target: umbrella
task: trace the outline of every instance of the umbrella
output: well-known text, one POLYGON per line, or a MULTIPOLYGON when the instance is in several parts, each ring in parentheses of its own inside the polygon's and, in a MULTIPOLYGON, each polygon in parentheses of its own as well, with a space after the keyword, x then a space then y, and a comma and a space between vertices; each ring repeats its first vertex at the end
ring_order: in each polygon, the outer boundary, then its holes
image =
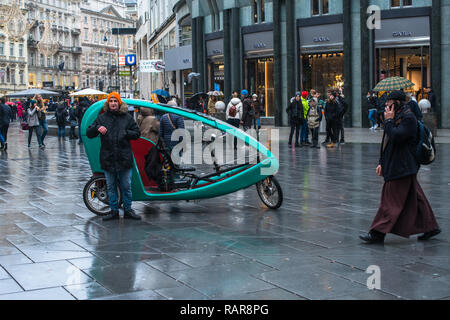
POLYGON ((208 95, 206 93, 200 92, 202 93, 197 93, 192 96, 191 96, 190 100, 192 101, 196 101, 197 100, 201 97, 201 98, 206 99, 208 98, 208 95))
POLYGON ((9 105, 13 105, 11 106, 16 105, 12 102, 9 101, 4 104, 9 105))
POLYGON ((223 96, 224 95, 222 91, 214 91, 214 95, 217 96, 223 96))
POLYGON ((101 95, 107 95, 107 93, 93 89, 88 88, 77 92, 71 93, 70 96, 84 96, 101 95))
POLYGON ((42 96, 56 96, 60 95, 60 93, 46 90, 33 88, 34 89, 29 89, 17 92, 12 93, 5 95, 8 97, 32 97, 38 94, 42 96))
POLYGON ((411 87, 416 85, 407 79, 402 77, 389 77, 379 82, 373 90, 376 91, 387 91, 398 90, 411 87))
POLYGON ((156 94, 160 96, 167 97, 167 98, 171 96, 170 95, 167 91, 160 89, 156 89, 158 90, 154 90, 152 93, 156 94))
POLYGON ((217 91, 210 91, 206 94, 209 96, 215 96, 216 95, 215 92, 217 91))

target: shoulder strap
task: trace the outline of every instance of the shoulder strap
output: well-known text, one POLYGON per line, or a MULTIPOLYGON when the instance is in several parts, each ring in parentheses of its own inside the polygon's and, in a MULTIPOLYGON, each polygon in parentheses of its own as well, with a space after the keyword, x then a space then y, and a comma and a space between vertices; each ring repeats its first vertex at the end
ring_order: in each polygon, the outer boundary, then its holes
POLYGON ((173 123, 170 117, 170 114, 168 114, 168 118, 170 123, 174 130, 176 129, 176 128, 173 123))

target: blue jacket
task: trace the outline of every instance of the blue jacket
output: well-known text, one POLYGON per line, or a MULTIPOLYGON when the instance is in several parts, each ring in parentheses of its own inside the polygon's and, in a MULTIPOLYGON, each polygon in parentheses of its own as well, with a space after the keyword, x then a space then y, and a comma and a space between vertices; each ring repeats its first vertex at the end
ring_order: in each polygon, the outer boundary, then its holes
POLYGON ((160 118, 159 136, 164 142, 165 146, 171 150, 174 146, 181 142, 181 137, 179 141, 171 141, 171 137, 173 132, 177 129, 185 129, 183 117, 175 114, 165 114, 160 118), (169 119, 170 116, 170 121, 169 119))

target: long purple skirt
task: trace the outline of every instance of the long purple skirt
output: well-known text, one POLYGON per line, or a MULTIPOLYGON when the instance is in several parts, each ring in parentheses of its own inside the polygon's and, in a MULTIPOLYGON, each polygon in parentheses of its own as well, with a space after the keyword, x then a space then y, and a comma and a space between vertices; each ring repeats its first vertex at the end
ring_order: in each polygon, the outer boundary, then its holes
POLYGON ((391 233, 407 238, 412 235, 426 232, 438 229, 438 225, 430 205, 424 193, 417 180, 416 174, 399 179, 385 182, 382 191, 380 206, 369 230, 375 230, 384 233, 391 233))

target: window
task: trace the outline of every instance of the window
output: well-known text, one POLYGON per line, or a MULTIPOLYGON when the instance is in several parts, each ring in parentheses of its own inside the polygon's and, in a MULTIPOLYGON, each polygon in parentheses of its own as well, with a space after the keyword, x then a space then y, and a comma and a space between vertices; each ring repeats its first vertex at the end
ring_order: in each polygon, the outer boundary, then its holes
POLYGON ((21 71, 20 70, 19 75, 20 84, 24 84, 24 73, 25 72, 21 71))
POLYGON ((312 15, 322 15, 329 14, 329 0, 312 0, 312 6, 311 4, 312 11, 312 15))
POLYGON ((51 59, 48 55, 47 60, 47 67, 51 67, 51 59))
POLYGON ((4 42, 0 42, 0 55, 4 55, 4 42))
POLYGON ((85 35, 84 40, 87 41, 89 40, 89 36, 88 35, 89 33, 87 29, 85 29, 85 35))
POLYGON ((13 68, 10 73, 10 83, 14 84, 16 83, 15 76, 15 71, 13 68))
POLYGON ((265 22, 265 1, 263 0, 253 0, 252 10, 253 18, 253 23, 258 24, 256 23, 261 23, 265 22))
POLYGON ((411 6, 412 4, 412 0, 391 0, 391 7, 394 8, 398 8, 402 7, 411 6))
POLYGON ((19 44, 19 57, 23 57, 23 44, 19 44))
POLYGON ((5 83, 5 77, 6 73, 5 69, 0 69, 0 83, 5 83))
POLYGON ((88 24, 88 18, 86 15, 84 18, 84 23, 87 24, 88 24))
POLYGON ((41 67, 44 67, 44 55, 42 54, 40 54, 40 63, 41 67))
POLYGON ((9 55, 12 56, 14 56, 14 44, 12 43, 10 43, 10 51, 9 55))
POLYGON ((33 53, 31 53, 31 60, 30 58, 31 62, 31 66, 35 66, 35 54, 33 53))

